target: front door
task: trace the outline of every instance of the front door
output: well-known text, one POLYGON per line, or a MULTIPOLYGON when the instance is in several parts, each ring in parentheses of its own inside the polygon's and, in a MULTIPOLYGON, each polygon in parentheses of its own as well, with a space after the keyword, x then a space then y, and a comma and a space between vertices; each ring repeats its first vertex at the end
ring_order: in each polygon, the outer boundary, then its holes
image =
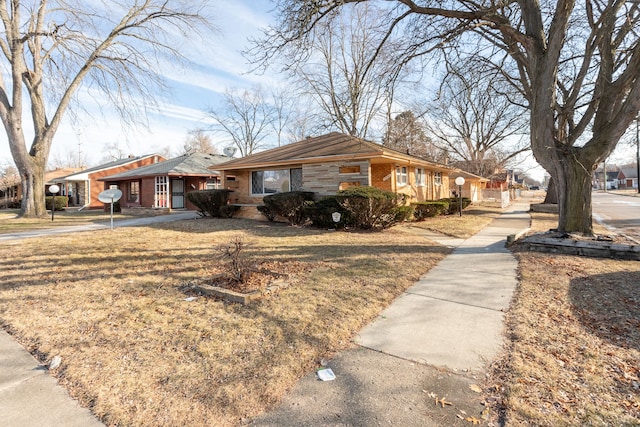
POLYGON ((182 209, 185 207, 184 194, 184 188, 185 184, 184 180, 180 179, 171 179, 171 209, 182 209))

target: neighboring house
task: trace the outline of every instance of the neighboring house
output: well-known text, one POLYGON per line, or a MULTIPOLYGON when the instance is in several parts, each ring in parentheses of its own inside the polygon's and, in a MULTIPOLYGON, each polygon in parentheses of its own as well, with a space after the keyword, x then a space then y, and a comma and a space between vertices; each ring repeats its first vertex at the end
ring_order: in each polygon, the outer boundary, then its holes
POLYGON ((605 175, 603 170, 598 170, 594 173, 593 188, 602 190, 605 189, 607 190, 618 189, 621 182, 626 182, 624 175, 616 166, 612 166, 611 169, 607 169, 606 174, 606 181, 605 179, 605 175))
POLYGON ((620 169, 624 177, 623 182, 620 183, 620 188, 629 189, 638 189, 638 173, 637 164, 632 164, 620 166, 620 169))
MULTIPOLYGON (((335 132, 325 135, 311 138, 230 161, 214 167, 220 172, 224 187, 235 191, 231 196, 231 203, 252 205, 261 204, 264 196, 274 193, 301 190, 313 192, 320 196, 336 194, 340 190, 356 186, 371 186, 409 196, 410 201, 425 201, 451 197, 450 176, 452 185, 459 169, 432 162, 400 152, 378 144, 344 134, 335 132)), ((467 173, 469 188, 482 185, 482 178, 467 173)))
POLYGON ((454 190, 457 196, 458 187, 455 183, 455 179, 458 177, 462 177, 466 180, 462 188, 462 197, 467 197, 473 202, 477 202, 482 200, 482 190, 486 189, 487 184, 489 180, 462 170, 458 170, 450 173, 450 184, 453 192, 454 190))
MULTIPOLYGON (((52 195, 49 190, 50 186, 59 181, 60 178, 63 177, 80 172, 85 168, 57 168, 57 169, 50 171, 45 172, 44 181, 45 179, 45 195, 50 196, 52 195)), ((73 191, 73 185, 66 183, 68 184, 62 185, 58 184, 60 189, 56 194, 56 196, 68 196, 68 205, 72 197, 73 191)))
POLYGON ((509 189, 519 187, 526 185, 525 178, 519 172, 509 169, 505 169, 495 173, 490 176, 487 184, 487 188, 492 189, 508 190, 509 189))
POLYGON ((220 188, 219 172, 209 169, 230 159, 226 156, 214 154, 193 153, 124 172, 99 178, 99 181, 105 182, 105 188, 119 188, 123 194, 119 204, 123 207, 144 207, 151 208, 188 209, 193 210, 198 209, 187 200, 186 194, 191 191, 220 188))
POLYGON ((56 184, 66 191, 69 198, 69 206, 77 206, 82 209, 87 208, 92 209, 103 208, 105 204, 98 200, 99 193, 108 188, 100 179, 106 176, 112 175, 136 168, 162 162, 165 158, 157 154, 151 154, 135 157, 131 156, 127 158, 114 161, 75 173, 53 179, 47 184, 56 184))

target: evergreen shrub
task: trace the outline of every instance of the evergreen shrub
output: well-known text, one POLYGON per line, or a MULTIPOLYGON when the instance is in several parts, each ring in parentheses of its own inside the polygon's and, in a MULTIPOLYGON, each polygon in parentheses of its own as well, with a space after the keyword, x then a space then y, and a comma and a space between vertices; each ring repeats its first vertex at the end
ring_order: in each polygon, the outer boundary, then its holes
POLYGON ((229 217, 225 216, 228 212, 228 208, 224 208, 228 204, 229 196, 232 190, 222 189, 214 189, 212 190, 206 190, 192 191, 187 193, 187 197, 190 202, 197 207, 199 212, 202 216, 221 217, 229 217))

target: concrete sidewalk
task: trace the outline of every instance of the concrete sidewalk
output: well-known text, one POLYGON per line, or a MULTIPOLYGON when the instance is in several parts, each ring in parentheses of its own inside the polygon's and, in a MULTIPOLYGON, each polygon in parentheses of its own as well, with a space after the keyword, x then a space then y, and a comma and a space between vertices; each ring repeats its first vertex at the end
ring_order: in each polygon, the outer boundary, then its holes
MULTIPOLYGON (((0 234, 0 242, 4 241, 53 235, 58 234, 64 234, 82 231, 91 231, 111 228, 111 221, 90 224, 62 227, 34 230, 23 232, 0 234)), ((118 220, 114 220, 113 225, 114 229, 116 228, 132 226, 141 226, 173 221, 199 218, 200 216, 197 212, 191 211, 185 212, 174 212, 169 214, 146 217, 143 216, 129 219, 118 220)))
POLYGON ((253 426, 374 426, 391 425, 416 426, 443 426, 470 425, 464 418, 468 415, 480 418, 482 396, 471 390, 470 386, 479 383, 487 365, 501 350, 504 312, 508 307, 517 283, 517 262, 505 246, 507 236, 526 230, 530 226, 529 203, 519 203, 512 206, 477 234, 466 240, 435 237, 426 233, 430 239, 456 249, 392 303, 374 322, 363 329, 356 339, 356 345, 328 362, 328 366, 334 371, 337 379, 327 382, 319 381, 315 373, 306 375, 275 410, 253 420, 253 426), (434 399, 444 397, 453 404, 444 408, 434 404, 434 399))
POLYGON ((362 330, 356 340, 359 345, 376 351, 425 364, 440 366, 460 371, 480 370, 495 357, 502 345, 503 312, 507 310, 517 282, 516 274, 517 262, 505 246, 507 236, 528 228, 531 223, 527 205, 516 204, 475 235, 461 242, 454 251, 426 274, 382 313, 376 321, 362 330))
POLYGON ((89 410, 79 406, 77 402, 70 397, 64 388, 59 385, 54 378, 49 375, 46 367, 41 365, 21 346, 17 343, 4 331, 0 329, 0 425, 7 427, 57 427, 61 426, 70 427, 84 427, 103 426, 89 410))

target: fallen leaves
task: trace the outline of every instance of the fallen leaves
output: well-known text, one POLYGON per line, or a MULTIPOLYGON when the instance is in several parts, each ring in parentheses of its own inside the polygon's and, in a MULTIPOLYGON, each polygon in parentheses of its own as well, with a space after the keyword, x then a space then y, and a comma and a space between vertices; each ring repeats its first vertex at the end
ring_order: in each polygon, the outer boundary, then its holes
POLYGON ((446 397, 440 398, 442 399, 437 399, 437 396, 435 399, 435 403, 437 407, 439 403, 440 404, 442 408, 443 408, 447 406, 453 405, 453 403, 446 400, 446 397))
POLYGON ((469 389, 477 393, 482 393, 482 391, 483 391, 481 387, 475 384, 471 384, 469 387, 469 389))

